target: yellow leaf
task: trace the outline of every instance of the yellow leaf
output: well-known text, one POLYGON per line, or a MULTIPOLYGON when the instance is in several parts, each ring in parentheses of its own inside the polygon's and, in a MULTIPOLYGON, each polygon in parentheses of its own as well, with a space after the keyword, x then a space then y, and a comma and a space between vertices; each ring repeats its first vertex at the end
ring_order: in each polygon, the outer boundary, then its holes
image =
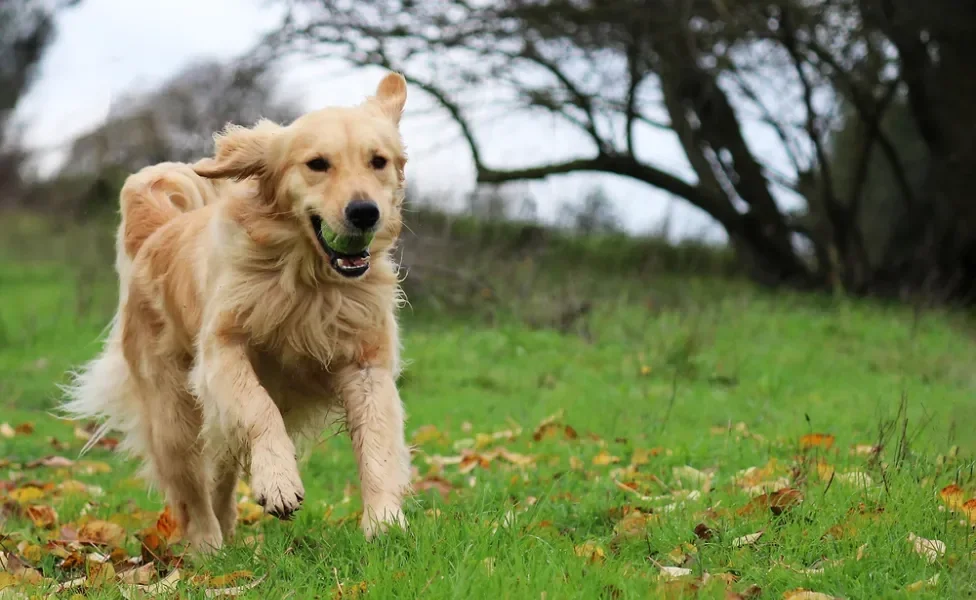
POLYGON ((263 509, 258 505, 249 501, 244 501, 239 503, 238 504, 238 520, 243 523, 248 524, 252 524, 262 519, 264 515, 263 509))
POLYGON ((592 460, 593 465, 607 465, 615 463, 620 462, 620 458, 615 456, 610 455, 605 449, 599 452, 592 460))
POLYGON ((114 581, 116 574, 113 564, 110 562, 96 563, 90 565, 87 582, 87 586, 91 588, 98 588, 110 584, 114 581))
POLYGON ((591 564, 603 562, 605 555, 605 550, 594 542, 588 541, 574 547, 574 551, 576 556, 587 559, 591 564))
POLYGON ((242 480, 238 480, 235 491, 236 495, 251 496, 251 490, 249 486, 246 482, 242 480))
POLYGON ((23 505, 33 502, 42 498, 45 496, 45 492, 40 488, 32 486, 25 487, 16 489, 9 492, 9 497, 16 502, 23 505))
POLYGON ((570 456, 569 461, 571 469, 576 470, 581 470, 584 468, 584 464, 582 460, 575 456, 570 456))
POLYGON ((423 425, 415 431, 412 440, 412 444, 417 446, 436 441, 439 442, 445 441, 445 437, 435 425, 423 425))
POLYGON ((939 579, 939 574, 937 573, 928 579, 917 581, 906 586, 906 591, 913 592, 921 591, 926 588, 937 587, 939 579))
POLYGON ((79 461, 77 464, 77 468, 81 473, 89 475, 110 473, 112 471, 112 467, 108 464, 104 462, 90 461, 79 461))
POLYGON ((58 489, 65 494, 89 494, 89 489, 87 485, 77 480, 66 480, 58 485, 58 489))

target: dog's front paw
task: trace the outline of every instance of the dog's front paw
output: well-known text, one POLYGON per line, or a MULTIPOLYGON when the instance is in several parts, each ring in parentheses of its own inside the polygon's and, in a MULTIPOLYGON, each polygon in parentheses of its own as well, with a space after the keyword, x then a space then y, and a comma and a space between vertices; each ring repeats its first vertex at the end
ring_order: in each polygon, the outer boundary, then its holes
POLYGON ((399 505, 388 505, 375 508, 365 508, 361 523, 361 528, 367 540, 371 540, 378 535, 387 531, 392 526, 396 526, 406 530, 407 524, 407 520, 399 505))
POLYGON ((256 502, 264 508, 267 513, 280 519, 287 520, 300 508, 304 498, 305 491, 293 455, 289 458, 278 455, 268 455, 256 454, 252 457, 251 476, 251 489, 256 502))

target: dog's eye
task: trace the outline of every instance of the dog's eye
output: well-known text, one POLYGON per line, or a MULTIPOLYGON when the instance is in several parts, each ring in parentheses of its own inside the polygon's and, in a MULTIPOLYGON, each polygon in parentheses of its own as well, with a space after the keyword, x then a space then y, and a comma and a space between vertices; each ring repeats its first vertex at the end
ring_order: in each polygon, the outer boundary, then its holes
POLYGON ((316 158, 307 162, 306 165, 308 168, 314 171, 321 172, 327 171, 330 167, 330 163, 326 160, 322 158, 316 158))
POLYGON ((374 156, 371 161, 371 166, 375 169, 380 170, 384 168, 387 164, 387 159, 381 156, 374 156))

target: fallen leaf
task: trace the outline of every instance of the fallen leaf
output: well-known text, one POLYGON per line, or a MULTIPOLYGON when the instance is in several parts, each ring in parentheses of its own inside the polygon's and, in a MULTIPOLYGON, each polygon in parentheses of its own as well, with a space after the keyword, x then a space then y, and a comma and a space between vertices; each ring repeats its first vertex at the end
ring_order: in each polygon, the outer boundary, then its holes
POLYGON ((45 497, 45 492, 41 488, 31 485, 11 490, 8 495, 14 501, 22 505, 28 504, 45 497))
POLYGON ((907 540, 913 544, 913 550, 918 554, 926 558, 929 563, 934 562, 946 552, 946 545, 941 541, 928 539, 920 537, 913 533, 909 533, 907 540))
POLYGON ((113 546, 118 546, 122 544, 126 536, 125 530, 121 526, 111 522, 102 520, 94 520, 85 524, 78 533, 79 542, 102 545, 113 546))
POLYGON ((262 508, 254 502, 248 501, 243 501, 238 503, 238 521, 245 524, 252 524, 257 522, 263 518, 265 514, 262 508))
POLYGON ((802 435, 799 441, 800 449, 808 449, 816 447, 827 449, 831 448, 835 441, 835 436, 830 434, 818 433, 802 435))
POLYGON ((156 521, 156 529, 169 544, 176 543, 181 537, 181 532, 179 524, 170 509, 169 505, 167 505, 156 521))
POLYGON ((574 552, 576 556, 584 558, 592 564, 597 563, 602 563, 604 559, 605 553, 604 549, 594 542, 588 541, 580 545, 574 546, 574 552))
POLYGON ((4 422, 5 423, 0 424, 0 436, 7 438, 12 438, 16 436, 16 431, 8 423, 4 422))
POLYGON ((953 483, 945 487, 939 492, 939 496, 949 509, 953 510, 957 510, 963 506, 965 495, 963 489, 958 485, 953 483))
POLYGON ((909 592, 916 592, 921 591, 926 588, 932 588, 937 586, 939 581, 940 575, 937 573, 925 580, 920 580, 906 586, 905 590, 909 592))
POLYGON ((53 455, 32 461, 26 464, 26 468, 35 468, 40 466, 52 468, 68 468, 74 466, 75 462, 73 460, 60 456, 55 456, 53 455))
POLYGON ((35 429, 33 423, 28 422, 17 425, 14 430, 16 434, 21 435, 29 435, 33 433, 35 429))
POLYGON ((418 446, 434 442, 442 443, 448 441, 444 435, 436 426, 428 424, 420 427, 414 432, 412 439, 412 444, 418 446))
POLYGON ((42 528, 48 528, 54 526, 57 521, 58 517, 57 513, 53 507, 44 505, 31 505, 26 510, 26 515, 33 523, 35 527, 42 528))
POLYGON ((837 474, 835 477, 836 480, 842 483, 863 487, 867 487, 873 484, 872 478, 866 473, 859 471, 852 471, 850 472, 837 474))
POLYGON ((665 580, 670 580, 688 576, 692 574, 692 570, 687 568, 668 566, 660 566, 659 578, 665 580))
POLYGON ((156 563, 146 563, 144 565, 119 572, 118 577, 122 583, 130 585, 146 585, 152 582, 157 577, 156 563))
POLYGON ((447 500, 454 487, 450 482, 443 478, 438 476, 430 476, 418 481, 414 482, 412 486, 416 492, 424 492, 430 490, 434 490, 438 492, 444 500, 447 500))
POLYGON ((791 508, 799 504, 803 501, 803 495, 801 491, 791 488, 784 488, 771 493, 761 495, 754 498, 744 507, 738 511, 740 515, 753 514, 757 512, 768 510, 777 516, 791 508))
POLYGON ((795 589, 795 590, 785 592, 783 598, 785 600, 837 600, 837 597, 822 593, 801 589, 795 589))
POLYGON ((674 477, 683 483, 689 484, 707 493, 711 487, 712 475, 699 470, 687 465, 683 466, 672 468, 672 473, 674 477))
POLYGON ((866 444, 859 444, 851 447, 851 454, 861 456, 876 456, 883 450, 882 446, 866 444))
POLYGON ((166 592, 175 592, 177 583, 180 581, 181 575, 179 569, 175 569, 160 581, 151 585, 129 585, 123 584, 119 585, 119 591, 126 600, 134 600, 138 598, 151 597, 159 596, 166 592))
POLYGON ((606 465, 612 464, 620 462, 620 458, 615 456, 610 455, 604 448, 597 455, 593 457, 592 464, 601 466, 606 465))
POLYGON ((86 582, 86 586, 90 588, 98 588, 109 585, 114 582, 116 575, 114 567, 110 562, 90 563, 88 575, 86 582))
POLYGON ((760 531, 753 534, 742 536, 733 540, 731 545, 735 548, 742 547, 755 544, 762 536, 764 533, 764 531, 760 531))
POLYGON ((704 540, 711 540, 714 536, 714 531, 703 523, 699 523, 694 529, 694 533, 697 538, 704 540))
POLYGON ((570 468, 574 470, 584 470, 584 463, 581 459, 576 456, 570 456, 569 459, 570 468))

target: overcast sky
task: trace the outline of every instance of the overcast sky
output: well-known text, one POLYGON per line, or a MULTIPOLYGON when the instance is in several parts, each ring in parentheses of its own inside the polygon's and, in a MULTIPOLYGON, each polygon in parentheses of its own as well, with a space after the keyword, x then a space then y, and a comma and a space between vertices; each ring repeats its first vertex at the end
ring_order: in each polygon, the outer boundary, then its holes
MULTIPOLYGON (((178 71, 191 59, 231 59, 250 49, 263 33, 277 24, 278 13, 263 6, 259 0, 83 0, 80 6, 64 12, 59 18, 58 37, 44 58, 37 83, 18 108, 18 116, 28 124, 27 144, 44 151, 42 164, 50 168, 64 155, 58 152, 73 137, 98 125, 105 118, 113 99, 127 91, 150 89, 178 71)), ((602 184, 607 189, 626 228, 634 233, 652 230, 670 210, 673 235, 721 237, 720 229, 699 210, 639 182, 610 176, 578 174, 556 177, 528 185, 544 220, 557 219, 566 200, 578 198, 591 184, 602 184)), ((430 103, 413 89, 403 127, 409 154, 408 176, 422 192, 457 197, 474 186, 474 170, 468 151, 447 119, 421 116, 430 103)), ((486 163, 496 167, 527 166, 549 158, 568 158, 576 147, 585 148, 579 135, 550 120, 538 116, 482 125, 478 130, 486 163)), ((283 92, 311 109, 333 104, 355 104, 374 91, 383 71, 362 69, 336 77, 339 65, 324 61, 308 61, 285 70, 283 92)), ((673 135, 648 132, 639 142, 639 155, 692 181, 693 175, 673 135)), ((779 152, 772 138, 761 130, 748 130, 751 145, 763 157, 779 152)))

